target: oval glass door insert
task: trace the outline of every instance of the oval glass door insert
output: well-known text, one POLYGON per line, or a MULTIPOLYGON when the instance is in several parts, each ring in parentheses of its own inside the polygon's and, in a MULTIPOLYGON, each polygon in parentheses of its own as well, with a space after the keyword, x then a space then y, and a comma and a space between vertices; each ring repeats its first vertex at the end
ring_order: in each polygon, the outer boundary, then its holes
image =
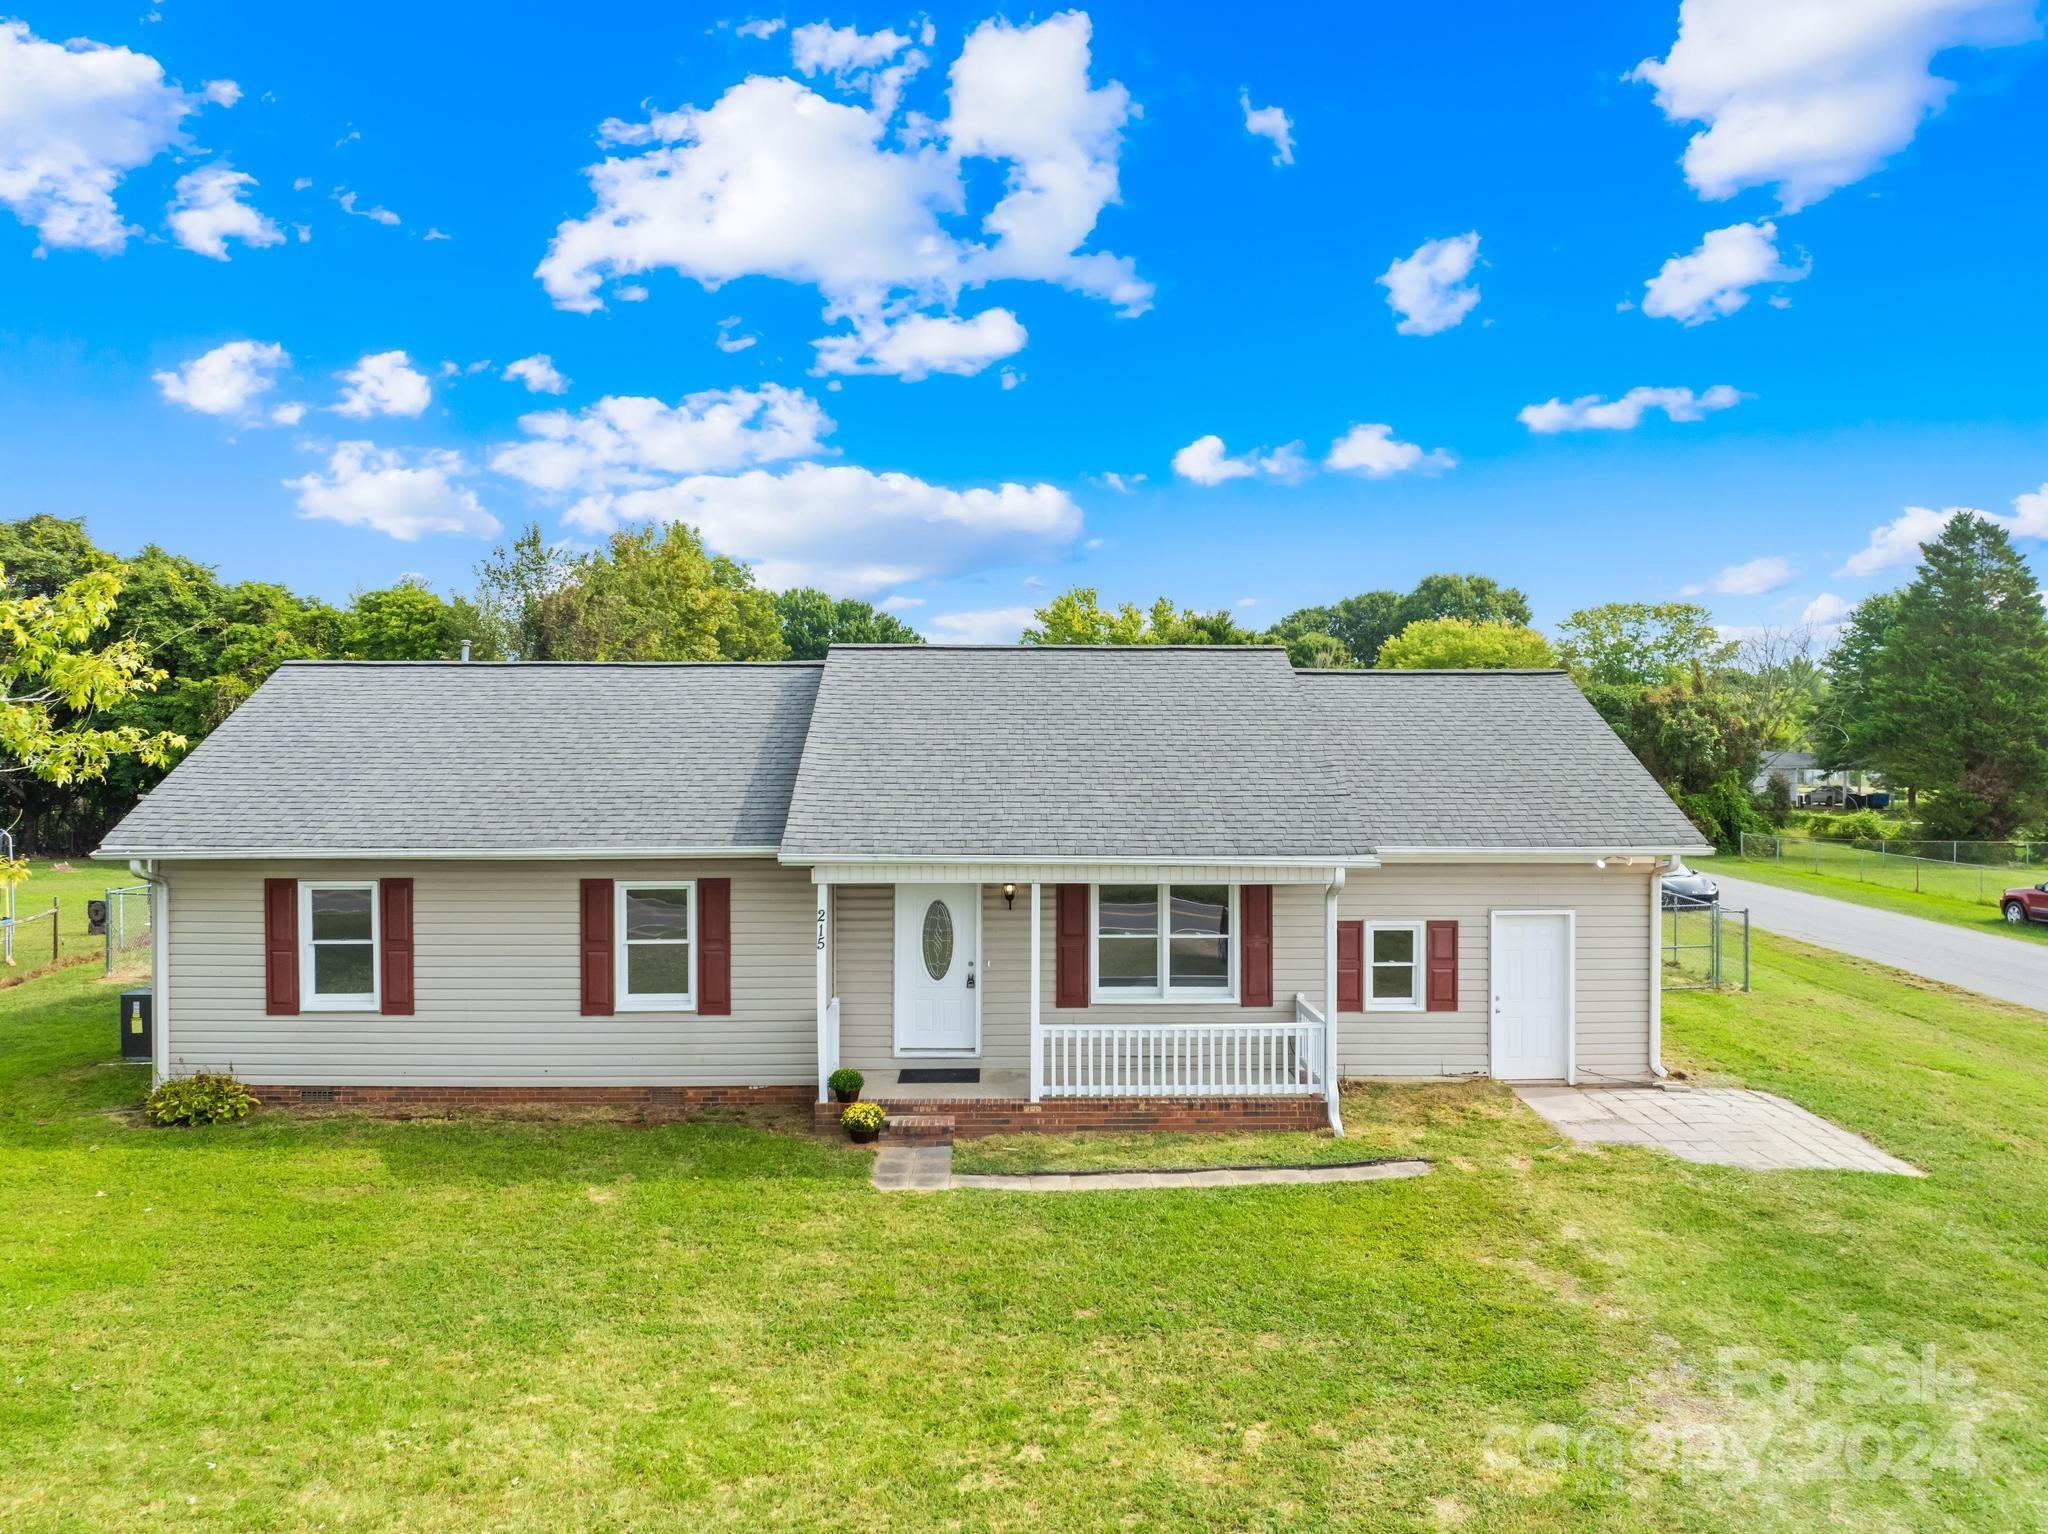
POLYGON ((933 900, 926 913, 922 933, 922 957, 928 972, 935 981, 944 979, 950 969, 954 951, 954 927, 949 908, 943 900, 933 900))

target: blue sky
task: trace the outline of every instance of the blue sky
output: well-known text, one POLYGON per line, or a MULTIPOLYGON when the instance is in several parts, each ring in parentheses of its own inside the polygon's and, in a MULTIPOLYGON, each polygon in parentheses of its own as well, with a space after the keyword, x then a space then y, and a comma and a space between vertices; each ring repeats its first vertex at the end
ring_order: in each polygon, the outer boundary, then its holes
POLYGON ((935 636, 1012 638, 1019 610, 1077 582, 1113 598, 1246 606, 1247 621, 1441 569, 1476 569, 1525 587, 1546 624, 1591 601, 1698 593, 1729 626, 1820 619, 1908 574, 1916 542, 1958 505, 2000 514, 2038 560, 2048 528, 2041 41, 2031 0, 1707 0, 1675 5, 1396 7, 1090 6, 1085 12, 610 6, 563 26, 559 7, 297 9, 132 0, 25 10, 0 40, 0 514, 84 514, 101 543, 126 551, 148 541, 335 600, 411 571, 460 591, 493 537, 531 519, 578 545, 640 515, 684 515, 775 584, 807 580, 886 603, 935 636))

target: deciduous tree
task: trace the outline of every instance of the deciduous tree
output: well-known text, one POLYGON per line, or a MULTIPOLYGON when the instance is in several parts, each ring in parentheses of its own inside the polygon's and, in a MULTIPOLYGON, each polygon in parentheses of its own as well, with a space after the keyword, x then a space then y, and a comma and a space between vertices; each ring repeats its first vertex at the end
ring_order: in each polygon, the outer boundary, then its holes
POLYGON ((1558 661, 1547 637, 1527 625, 1499 622, 1476 622, 1454 617, 1427 619, 1413 623, 1382 645, 1375 664, 1385 669, 1505 669, 1554 667, 1558 661))

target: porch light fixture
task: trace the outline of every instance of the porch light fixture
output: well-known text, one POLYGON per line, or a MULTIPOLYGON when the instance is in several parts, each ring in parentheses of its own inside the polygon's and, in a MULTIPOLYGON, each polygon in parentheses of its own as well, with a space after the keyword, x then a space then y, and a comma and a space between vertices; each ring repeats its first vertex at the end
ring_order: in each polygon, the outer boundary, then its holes
POLYGON ((1008 909, 1014 909, 1014 901, 1018 886, 1013 882, 1007 882, 1000 886, 1008 909))

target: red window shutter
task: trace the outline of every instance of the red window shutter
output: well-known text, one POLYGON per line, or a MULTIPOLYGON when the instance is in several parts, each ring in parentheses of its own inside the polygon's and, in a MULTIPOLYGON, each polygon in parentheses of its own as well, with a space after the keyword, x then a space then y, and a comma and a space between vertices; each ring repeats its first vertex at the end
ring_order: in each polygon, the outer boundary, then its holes
POLYGON ((300 992, 298 968, 298 886, 296 880, 275 878, 264 880, 264 932, 266 1015, 280 1016, 297 1015, 300 1009, 300 992))
POLYGON ((1241 926, 1241 1005, 1247 1007, 1269 1007, 1273 1005, 1273 887, 1269 885, 1247 885, 1240 888, 1239 910, 1241 926))
POLYGON ((614 1014, 614 976, 613 943, 614 907, 613 880, 581 879, 581 932, 580 951, 581 983, 581 1014, 585 1016, 609 1016, 614 1014))
POLYGON ((1456 921, 1441 920, 1426 922, 1426 1009, 1430 1011, 1455 1011, 1458 1007, 1458 965, 1459 929, 1456 921))
POLYGON ((1084 1008, 1089 1005, 1090 985, 1090 909, 1089 886, 1082 884, 1061 884, 1056 887, 1055 951, 1056 967, 1055 1006, 1062 1008, 1084 1008))
POLYGON ((1340 921, 1337 925, 1337 1011, 1342 1012, 1363 1012, 1364 1005, 1364 922, 1360 920, 1340 921))
POLYGON ((731 880, 727 878, 704 878, 697 882, 698 987, 697 1010, 702 1015, 725 1016, 731 1014, 731 880))
POLYGON ((379 882, 379 936, 381 979, 380 1012, 389 1015, 411 1015, 415 1010, 414 985, 414 881, 409 878, 386 878, 379 882))

